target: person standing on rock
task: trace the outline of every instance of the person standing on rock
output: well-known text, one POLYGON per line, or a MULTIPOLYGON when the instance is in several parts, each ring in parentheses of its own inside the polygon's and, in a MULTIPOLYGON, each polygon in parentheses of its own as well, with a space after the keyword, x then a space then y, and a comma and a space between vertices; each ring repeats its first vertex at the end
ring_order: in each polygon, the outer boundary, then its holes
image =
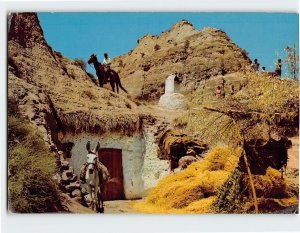
POLYGON ((260 64, 259 64, 257 59, 254 59, 254 63, 252 65, 252 69, 255 70, 253 71, 258 73, 259 72, 259 68, 260 64))
POLYGON ((275 73, 280 77, 281 77, 282 69, 282 63, 281 59, 278 59, 276 66, 275 73))
POLYGON ((216 93, 215 91, 215 95, 217 98, 221 98, 222 96, 222 91, 220 86, 217 86, 216 93))
POLYGON ((262 66, 261 75, 266 75, 266 67, 264 66, 263 68, 262 66))
POLYGON ((234 95, 235 91, 235 88, 233 84, 231 86, 231 93, 230 91, 231 96, 234 95))

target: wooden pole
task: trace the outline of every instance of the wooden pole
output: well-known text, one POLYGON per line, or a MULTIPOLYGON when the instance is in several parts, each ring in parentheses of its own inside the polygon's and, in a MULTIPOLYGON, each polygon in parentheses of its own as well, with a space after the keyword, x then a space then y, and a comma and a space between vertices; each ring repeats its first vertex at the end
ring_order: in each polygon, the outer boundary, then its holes
POLYGON ((243 151, 243 156, 247 170, 248 176, 249 176, 250 184, 253 196, 253 201, 255 209, 256 214, 258 214, 258 206, 256 192, 254 185, 254 183, 252 177, 251 171, 248 163, 245 151, 243 151))

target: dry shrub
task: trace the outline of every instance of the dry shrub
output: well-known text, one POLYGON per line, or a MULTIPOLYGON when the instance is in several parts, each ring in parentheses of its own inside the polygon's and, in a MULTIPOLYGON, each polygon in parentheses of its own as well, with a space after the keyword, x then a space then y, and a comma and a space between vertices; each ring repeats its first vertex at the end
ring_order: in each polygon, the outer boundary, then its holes
POLYGON ((203 88, 186 95, 187 99, 190 100, 190 111, 174 120, 175 127, 182 129, 186 129, 189 133, 199 134, 200 139, 207 141, 210 147, 216 146, 219 143, 227 144, 233 146, 238 145, 243 142, 239 132, 247 127, 246 136, 257 138, 268 136, 271 130, 279 135, 294 135, 298 128, 299 120, 299 86, 297 82, 292 80, 283 80, 276 78, 268 78, 252 73, 244 74, 237 74, 224 76, 226 81, 225 88, 230 85, 228 80, 236 86, 242 86, 241 90, 237 91, 233 96, 229 96, 223 99, 217 99, 214 95, 215 88, 219 85, 220 78, 209 80, 203 84, 203 88), (218 111, 208 110, 202 107, 209 107, 218 111), (234 113, 228 114, 231 109, 234 113), (251 129, 248 125, 252 125, 251 129))
POLYGON ((237 166, 239 150, 232 151, 228 148, 219 147, 214 149, 206 156, 204 160, 191 164, 187 169, 182 172, 165 177, 159 182, 157 186, 152 189, 144 202, 138 203, 133 207, 142 212, 151 213, 206 213, 210 211, 210 205, 212 204, 219 189, 228 178, 234 168, 237 166))
POLYGON ((254 176, 254 181, 257 197, 274 198, 284 198, 288 196, 287 192, 287 185, 285 180, 281 178, 281 174, 279 171, 269 167, 267 170, 266 175, 257 176, 259 175, 254 176))
POLYGON ((87 97, 91 100, 95 100, 96 99, 95 94, 94 96, 92 92, 88 90, 84 90, 82 94, 82 96, 86 96, 87 97))
POLYGON ((86 70, 86 66, 87 66, 86 62, 81 58, 78 58, 74 59, 73 63, 75 64, 73 65, 79 66, 82 70, 86 70))
MULTIPOLYGON (((258 205, 259 213, 276 213, 276 211, 280 211, 285 209, 289 207, 297 206, 299 202, 298 197, 291 197, 287 198, 280 199, 262 198, 258 198, 258 205)), ((253 212, 255 208, 253 204, 253 202, 249 202, 245 204, 244 209, 245 212, 251 213, 253 212)), ((289 212, 288 212, 286 213, 291 213, 289 212)))

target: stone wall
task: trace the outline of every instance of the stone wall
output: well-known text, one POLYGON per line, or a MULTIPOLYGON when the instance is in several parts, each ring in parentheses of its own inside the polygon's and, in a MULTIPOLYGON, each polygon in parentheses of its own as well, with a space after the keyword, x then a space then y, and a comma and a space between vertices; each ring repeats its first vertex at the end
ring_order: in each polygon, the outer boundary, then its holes
POLYGON ((159 149, 158 143, 156 142, 155 137, 153 131, 149 130, 144 130, 145 148, 144 162, 142 170, 142 178, 144 182, 144 189, 146 193, 153 187, 157 184, 160 179, 161 179, 165 176, 170 174, 171 170, 170 161, 168 160, 161 160, 158 155, 159 149))

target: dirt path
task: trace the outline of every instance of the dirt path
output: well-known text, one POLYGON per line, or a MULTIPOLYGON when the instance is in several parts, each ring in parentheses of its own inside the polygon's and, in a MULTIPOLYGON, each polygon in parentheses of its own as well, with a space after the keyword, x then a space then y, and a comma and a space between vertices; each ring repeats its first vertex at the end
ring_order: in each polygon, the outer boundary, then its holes
POLYGON ((288 157, 287 169, 299 169, 299 137, 293 137, 289 139, 292 141, 292 146, 288 151, 289 159, 288 157))
MULTIPOLYGON (((132 205, 135 205, 133 204, 142 201, 140 200, 116 200, 114 201, 105 201, 104 204, 105 210, 105 214, 112 214, 133 213, 139 213, 133 209, 132 205)), ((67 195, 63 193, 61 194, 62 198, 63 204, 66 210, 71 213, 88 214, 92 214, 96 213, 91 210, 91 209, 84 206, 79 203, 71 198, 67 195)))
POLYGON ((134 213, 139 213, 133 209, 132 206, 133 204, 142 201, 140 200, 117 200, 115 201, 107 201, 104 203, 105 207, 105 213, 108 214, 116 214, 129 213, 133 214, 134 213))
POLYGON ((291 182, 295 183, 295 184, 299 185, 299 137, 293 137, 289 139, 292 141, 292 146, 289 150, 288 148, 288 156, 287 171, 287 176, 291 182))
POLYGON ((178 109, 174 110, 168 109, 163 108, 157 105, 147 105, 145 106, 141 106, 139 107, 140 109, 143 113, 152 115, 161 120, 171 123, 175 118, 180 116, 187 112, 187 110, 178 109))

